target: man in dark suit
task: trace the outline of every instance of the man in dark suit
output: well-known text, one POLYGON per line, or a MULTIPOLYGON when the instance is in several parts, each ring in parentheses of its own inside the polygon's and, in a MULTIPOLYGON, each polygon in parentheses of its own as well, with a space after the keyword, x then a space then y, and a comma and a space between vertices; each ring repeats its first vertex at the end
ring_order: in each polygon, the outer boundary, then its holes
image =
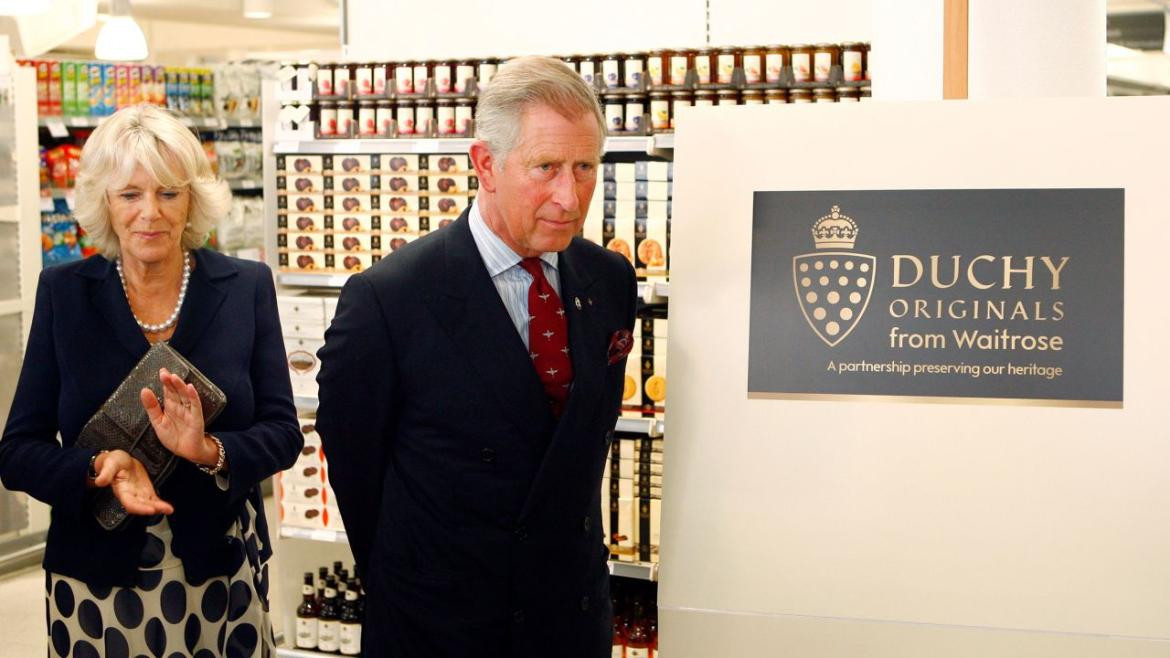
POLYGON ((323 349, 317 425, 328 461, 328 472, 367 593, 363 655, 396 657, 501 658, 548 656, 595 658, 610 655, 612 618, 600 508, 600 481, 619 406, 636 300, 635 275, 626 259, 578 237, 594 189, 604 140, 604 121, 592 89, 558 59, 523 58, 504 65, 479 97, 476 141, 469 152, 481 185, 475 202, 456 222, 403 248, 346 283, 323 349))

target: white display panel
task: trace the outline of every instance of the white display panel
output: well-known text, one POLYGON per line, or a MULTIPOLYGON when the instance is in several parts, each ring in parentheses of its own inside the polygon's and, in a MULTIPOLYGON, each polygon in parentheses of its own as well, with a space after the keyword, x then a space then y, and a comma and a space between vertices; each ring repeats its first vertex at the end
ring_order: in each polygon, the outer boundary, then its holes
POLYGON ((666 459, 660 597, 662 651, 674 657, 729 655, 865 656, 869 658, 960 656, 1165 656, 1170 636, 1170 435, 1165 426, 1165 377, 1170 361, 1161 336, 1170 320, 1160 270, 1170 232, 1165 220, 1164 170, 1157 158, 1170 147, 1170 135, 1147 130, 1170 113, 1170 99, 1065 100, 688 108, 677 121, 672 239, 670 445, 666 459), (749 400, 746 391, 753 191, 761 190, 867 190, 1125 187, 1124 407, 1116 410, 997 405, 749 400))

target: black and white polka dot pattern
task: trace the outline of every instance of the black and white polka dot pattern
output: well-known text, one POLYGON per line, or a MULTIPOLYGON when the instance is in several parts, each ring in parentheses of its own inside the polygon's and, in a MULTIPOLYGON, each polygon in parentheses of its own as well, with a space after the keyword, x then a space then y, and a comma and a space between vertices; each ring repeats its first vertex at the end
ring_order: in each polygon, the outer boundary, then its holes
POLYGON ((270 620, 267 611, 267 564, 260 563, 261 540, 255 531, 255 512, 247 502, 247 509, 227 537, 239 549, 235 573, 196 584, 187 579, 181 562, 171 551, 172 532, 164 516, 147 528, 148 537, 141 556, 136 588, 89 586, 79 580, 53 573, 46 573, 46 600, 50 658, 128 658, 142 656, 157 658, 190 657, 267 658, 275 654, 270 620))

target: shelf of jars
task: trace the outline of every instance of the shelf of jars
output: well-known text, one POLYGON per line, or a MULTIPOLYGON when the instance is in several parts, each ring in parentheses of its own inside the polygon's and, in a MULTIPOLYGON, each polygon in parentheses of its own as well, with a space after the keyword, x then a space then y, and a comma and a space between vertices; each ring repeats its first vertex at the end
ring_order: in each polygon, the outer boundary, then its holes
MULTIPOLYGON (((340 289, 351 275, 347 273, 278 272, 276 276, 278 283, 284 286, 310 288, 340 289)), ((669 296, 670 282, 657 281, 651 282, 641 280, 638 284, 638 296, 649 304, 665 302, 669 296)))
MULTIPOLYGON (((467 152, 475 138, 460 137, 406 138, 317 138, 310 133, 298 139, 284 139, 273 143, 274 154, 358 154, 391 152, 428 154, 433 153, 467 152)), ((610 136, 606 138, 605 151, 609 153, 623 152, 632 153, 651 153, 674 148, 674 133, 628 136, 610 136)))

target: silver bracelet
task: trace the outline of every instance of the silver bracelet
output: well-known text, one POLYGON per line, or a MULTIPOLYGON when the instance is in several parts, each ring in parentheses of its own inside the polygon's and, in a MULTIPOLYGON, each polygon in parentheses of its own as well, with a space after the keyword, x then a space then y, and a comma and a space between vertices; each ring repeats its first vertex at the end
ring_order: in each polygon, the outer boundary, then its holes
POLYGON ((216 475, 220 473, 225 466, 226 459, 226 455, 224 447, 221 441, 216 437, 210 434, 205 434, 206 437, 211 439, 216 444, 218 451, 218 456, 216 464, 212 467, 204 466, 206 465, 196 464, 199 470, 209 475, 216 475))

